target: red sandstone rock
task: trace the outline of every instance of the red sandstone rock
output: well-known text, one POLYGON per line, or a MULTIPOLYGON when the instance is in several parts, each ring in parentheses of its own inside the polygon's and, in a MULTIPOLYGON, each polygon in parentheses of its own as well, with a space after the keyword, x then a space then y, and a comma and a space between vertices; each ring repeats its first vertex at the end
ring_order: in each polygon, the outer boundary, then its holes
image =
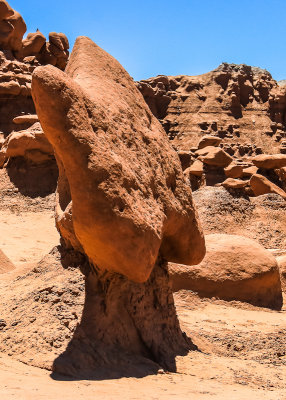
POLYGON ((11 50, 16 53, 22 49, 22 39, 26 31, 26 25, 21 15, 16 11, 11 8, 6 1, 1 0, 0 3, 0 49, 11 50))
POLYGON ((236 163, 230 163, 229 166, 224 169, 225 175, 230 178, 239 178, 243 176, 243 167, 240 165, 234 164, 236 163))
POLYGON ((257 173, 258 169, 258 168, 254 166, 249 166, 251 167, 244 168, 243 171, 243 177, 250 177, 255 174, 257 173))
POLYGON ((169 264, 169 268, 174 292, 185 288, 197 292, 200 296, 207 297, 216 297, 226 300, 236 300, 248 302, 255 305, 260 306, 280 309, 282 305, 282 300, 281 285, 278 267, 274 256, 255 241, 245 237, 234 235, 216 234, 206 235, 206 243, 207 253, 202 263, 194 267, 171 264, 169 264))
POLYGON ((224 168, 228 166, 233 160, 231 156, 228 155, 225 151, 220 148, 216 147, 208 146, 203 149, 196 152, 199 156, 199 158, 202 162, 206 164, 224 168))
POLYGON ((204 165, 203 164, 200 160, 196 160, 191 166, 184 171, 184 173, 188 176, 189 174, 194 175, 200 177, 202 176, 203 172, 204 165))
POLYGON ((30 128, 25 131, 16 132, 12 133, 7 137, 2 146, 0 153, 0 166, 2 167, 6 160, 10 158, 23 157, 32 162, 36 164, 40 164, 47 161, 51 160, 53 157, 53 149, 44 134, 39 123, 36 123, 30 128))
POLYGON ((45 37, 41 32, 37 31, 37 32, 28 34, 26 39, 24 40, 23 41, 23 57, 31 56, 35 56, 39 53, 46 42, 46 38, 45 37))
POLYGON ((220 142, 221 144, 222 139, 218 137, 209 135, 205 135, 207 136, 203 136, 203 138, 199 141, 198 148, 198 149, 202 149, 208 146, 219 146, 220 142))
POLYGON ((250 182, 250 186, 255 196, 257 196, 269 193, 275 193, 279 195, 285 199, 286 201, 286 192, 276 185, 269 180, 265 177, 259 174, 255 174, 251 177, 250 182))
POLYGON ((119 63, 97 46, 89 39, 82 37, 77 40, 67 70, 67 75, 52 67, 40 67, 34 72, 32 89, 38 115, 45 132, 65 170, 70 188, 72 203, 72 216, 75 233, 85 252, 94 265, 103 270, 118 272, 135 281, 142 282, 147 280, 160 251, 168 260, 181 260, 185 263, 194 264, 200 262, 204 254, 204 241, 191 195, 191 190, 185 183, 179 161, 159 123, 151 114, 129 75, 125 72, 119 63))
POLYGON ((252 162, 256 167, 266 169, 278 169, 286 166, 286 155, 280 154, 272 154, 274 155, 267 154, 259 155, 253 158, 252 162))
POLYGON ((35 114, 31 115, 24 115, 18 116, 13 119, 13 123, 15 123, 17 125, 25 124, 27 123, 32 125, 37 122, 39 122, 38 116, 35 114))
POLYGON ((240 179, 229 178, 220 184, 218 185, 224 187, 227 189, 240 189, 246 187, 249 183, 249 181, 245 181, 240 179))
POLYGON ((223 63, 215 70, 202 75, 194 76, 160 76, 139 82, 138 86, 151 110, 161 122, 169 137, 179 150, 187 150, 196 145, 203 135, 210 135, 219 137, 227 144, 234 143, 242 147, 235 148, 235 155, 239 156, 240 152, 244 154, 253 152, 258 154, 263 151, 269 153, 279 151, 280 145, 277 135, 286 133, 286 128, 284 116, 286 108, 286 87, 280 87, 267 71, 257 68, 248 66, 223 63), (248 146, 244 149, 244 143, 253 141, 254 134, 256 148, 252 149, 248 146), (255 118, 255 125, 252 123, 255 118))

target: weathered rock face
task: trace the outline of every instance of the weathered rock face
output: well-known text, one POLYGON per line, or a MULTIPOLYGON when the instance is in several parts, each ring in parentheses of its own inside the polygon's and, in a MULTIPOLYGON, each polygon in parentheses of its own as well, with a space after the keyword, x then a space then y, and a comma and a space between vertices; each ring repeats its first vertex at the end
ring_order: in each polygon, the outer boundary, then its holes
POLYGON ((89 260, 84 270, 86 277, 86 299, 81 326, 65 352, 53 363, 56 371, 71 374, 86 370, 96 370, 98 366, 118 369, 120 364, 130 364, 135 357, 154 362, 172 371, 176 370, 175 358, 176 354, 186 354, 191 344, 180 330, 168 281, 168 273, 165 259, 182 260, 191 264, 200 262, 205 252, 204 240, 193 202, 190 187, 186 184, 178 156, 172 148, 160 124, 151 113, 131 78, 118 62, 87 38, 82 37, 77 39, 66 74, 51 66, 37 68, 33 75, 32 90, 38 116, 45 133, 54 148, 60 174, 57 192, 56 222, 65 246, 85 254, 89 260), (81 353, 91 355, 83 358, 81 353))
POLYGON ((67 75, 52 67, 37 68, 33 76, 33 96, 39 118, 45 132, 64 168, 69 185, 72 201, 72 216, 75 235, 93 264, 100 269, 120 273, 137 282, 142 282, 148 279, 160 251, 166 259, 192 264, 199 263, 204 254, 204 241, 192 200, 190 188, 186 185, 177 155, 172 149, 165 134, 157 120, 153 117, 129 75, 125 72, 119 63, 88 39, 82 37, 77 40, 67 70, 67 75))
POLYGON ((26 25, 21 15, 16 11, 11 8, 5 0, 0 0, 0 50, 6 50, 11 52, 12 56, 21 61, 23 60, 30 64, 41 65, 51 64, 63 70, 65 69, 69 55, 69 42, 66 36, 62 33, 51 32, 49 35, 49 40, 47 43, 45 36, 38 30, 34 33, 29 33, 23 41, 23 37, 26 31, 26 25))
POLYGON ((0 51, 0 112, 1 116, 0 123, 0 133, 6 135, 10 133, 14 130, 20 130, 26 128, 25 124, 20 124, 16 126, 13 122, 14 118, 22 114, 35 114, 35 109, 31 94, 31 81, 32 79, 31 74, 34 67, 28 64, 18 61, 7 52, 0 51))
POLYGON ((200 296, 207 297, 216 297, 227 300, 236 300, 248 302, 254 305, 280 309, 282 305, 282 300, 281 285, 278 267, 274 256, 255 241, 242 236, 219 234, 206 235, 206 242, 207 252, 205 257, 201 264, 195 267, 182 267, 177 265, 171 264, 170 269, 173 290, 188 289, 199 293, 200 296))
POLYGON ((1 0, 0 3, 0 50, 10 50, 14 52, 20 51, 22 47, 22 40, 24 35, 26 31, 26 25, 21 15, 17 11, 13 10, 5 0, 1 0))
POLYGON ((153 113, 161 122, 173 143, 178 149, 187 150, 198 143, 202 136, 208 134, 223 139, 225 150, 230 144, 234 154, 241 155, 259 154, 261 148, 266 152, 279 152, 279 143, 285 135, 286 87, 278 85, 267 71, 244 65, 237 65, 224 63, 215 70, 199 76, 179 76, 173 77, 161 76, 138 82, 138 86, 153 113))
POLYGON ((39 122, 33 125, 28 129, 24 131, 16 132, 10 134, 6 139, 2 145, 0 152, 0 168, 9 158, 23 157, 28 161, 34 164, 40 164, 54 160, 54 156, 53 149, 44 134, 41 127, 39 122))

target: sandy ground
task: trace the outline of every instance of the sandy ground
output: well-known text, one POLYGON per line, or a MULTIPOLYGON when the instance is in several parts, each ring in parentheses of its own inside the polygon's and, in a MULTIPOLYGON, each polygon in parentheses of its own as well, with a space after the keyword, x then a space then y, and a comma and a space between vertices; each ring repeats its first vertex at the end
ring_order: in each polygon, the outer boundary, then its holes
MULTIPOLYGON (((201 300, 189 292, 183 291, 175 296, 178 313, 182 327, 198 347, 199 351, 192 352, 187 356, 177 358, 178 374, 161 374, 139 378, 124 378, 117 380, 89 381, 70 381, 63 377, 52 377, 48 371, 23 364, 4 353, 0 353, 0 400, 70 400, 119 399, 131 399, 230 400, 286 400, 286 343, 285 339, 286 327, 285 311, 275 312, 250 306, 213 300, 201 300)), ((53 212, 50 207, 36 207, 31 212, 26 208, 21 210, 21 205, 11 212, 7 207, 0 209, 0 247, 10 258, 19 270, 38 261, 58 243, 59 237, 54 225, 53 212)))
POLYGON ((55 227, 53 211, 31 212, 19 213, 15 213, 5 210, 5 212, 0 211, 0 247, 16 266, 23 263, 29 262, 29 263, 38 261, 54 247, 59 241, 59 235, 55 227))

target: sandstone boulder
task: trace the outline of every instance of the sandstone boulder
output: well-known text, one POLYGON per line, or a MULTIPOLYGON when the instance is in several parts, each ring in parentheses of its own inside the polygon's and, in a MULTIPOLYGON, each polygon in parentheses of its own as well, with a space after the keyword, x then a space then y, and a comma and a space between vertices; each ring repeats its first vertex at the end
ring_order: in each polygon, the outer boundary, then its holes
POLYGON ((171 279, 174 291, 185 289, 194 291, 203 297, 215 297, 226 300, 236 300, 250 303, 257 306, 267 307, 276 309, 280 309, 282 304, 281 284, 278 267, 274 256, 257 242, 251 239, 242 236, 221 234, 206 235, 206 245, 207 251, 204 260, 196 267, 185 266, 173 264, 169 264, 171 279))
POLYGON ((228 178, 225 181, 218 185, 224 187, 227 189, 241 189, 245 187, 249 184, 249 181, 245 181, 240 179, 228 178))
POLYGON ((198 149, 202 149, 209 146, 219 146, 220 142, 221 144, 222 139, 218 137, 210 135, 205 135, 207 136, 203 136, 201 140, 200 140, 198 145, 198 149))
MULTIPOLYGON (((7 272, 11 271, 16 268, 15 267, 14 265, 8 257, 4 254, 2 250, 0 250, 0 274, 3 274, 7 272)), ((1 7, 0 10, 1 12, 1 7)))
MULTIPOLYGON (((66 74, 51 66, 36 68, 33 77, 32 90, 37 112, 43 129, 64 169, 70 189, 72 204, 72 218, 75 235, 92 263, 97 268, 120 273, 137 282, 143 282, 148 279, 160 252, 166 259, 191 264, 199 263, 204 255, 204 241, 192 197, 191 190, 185 182, 178 156, 172 148, 159 122, 154 118, 132 79, 115 59, 101 49, 88 38, 80 37, 76 41, 66 74)), ((62 209, 68 208, 70 202, 62 201, 62 209)))
POLYGON ((18 116, 13 119, 13 123, 17 125, 25 124, 29 124, 32 125, 38 122, 39 122, 38 116, 35 114, 31 115, 32 114, 28 115, 24 115, 18 116))
POLYGON ((230 178, 241 178, 243 174, 243 167, 240 165, 234 164, 236 163, 230 163, 229 166, 224 169, 225 175, 230 178))
POLYGON ((286 155, 280 154, 275 154, 271 155, 267 154, 262 154, 253 158, 252 162, 257 168, 268 169, 278 169, 286 166, 286 155))
POLYGON ((262 175, 258 174, 254 174, 250 179, 250 186, 254 194, 257 196, 269 193, 275 193, 279 195, 285 199, 286 201, 286 192, 282 189, 273 183, 268 179, 262 175))
POLYGON ((251 167, 244 168, 243 171, 243 177, 250 177, 255 174, 257 173, 258 169, 258 168, 254 166, 249 166, 251 167))
POLYGON ((199 150, 195 153, 199 156, 199 159, 204 163, 210 165, 224 168, 228 166, 233 160, 231 156, 228 154, 222 149, 218 147, 210 146, 208 146, 201 150, 199 150))
POLYGON ((189 174, 194 175, 200 177, 203 175, 204 166, 202 162, 200 160, 196 160, 191 166, 184 171, 184 173, 188 176, 189 174))
POLYGON ((36 31, 38 32, 28 34, 25 40, 23 40, 23 52, 22 54, 24 58, 28 56, 35 56, 39 53, 46 42, 46 38, 40 31, 36 31))
POLYGON ((39 123, 35 123, 32 127, 24 131, 16 132, 11 133, 6 139, 2 145, 0 153, 0 166, 2 167, 7 159, 18 157, 23 157, 32 162, 36 164, 40 164, 47 161, 51 160, 54 156, 53 155, 53 149, 43 132, 39 123))

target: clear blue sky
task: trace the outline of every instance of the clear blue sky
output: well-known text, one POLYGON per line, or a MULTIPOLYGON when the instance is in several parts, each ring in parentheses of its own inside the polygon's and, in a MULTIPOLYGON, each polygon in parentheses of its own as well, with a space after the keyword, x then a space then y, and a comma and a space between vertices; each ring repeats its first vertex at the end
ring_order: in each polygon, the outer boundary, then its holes
POLYGON ((38 27, 46 36, 49 31, 62 31, 67 35, 72 45, 76 37, 80 35, 88 36, 121 62, 121 63, 136 80, 143 79, 160 74, 171 75, 195 75, 210 71, 223 62, 243 63, 268 69, 276 80, 286 79, 286 53, 285 49, 286 29, 286 0, 132 0, 48 0, 8 0, 11 6, 21 13, 27 23, 28 31, 35 31, 38 27))

